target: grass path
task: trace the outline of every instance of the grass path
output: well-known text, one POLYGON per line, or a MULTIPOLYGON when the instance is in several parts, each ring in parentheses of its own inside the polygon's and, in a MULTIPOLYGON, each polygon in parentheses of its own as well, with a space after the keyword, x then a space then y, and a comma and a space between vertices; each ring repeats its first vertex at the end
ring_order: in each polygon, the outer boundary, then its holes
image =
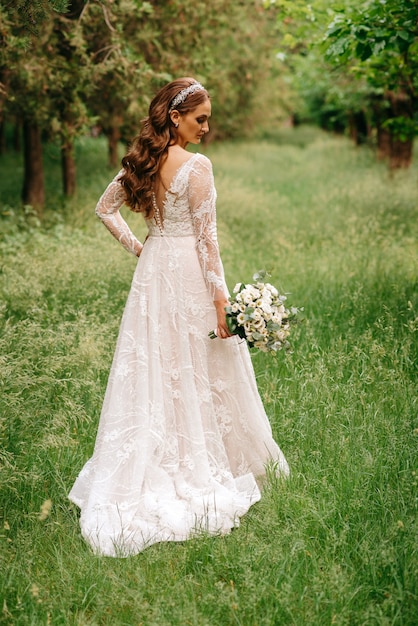
MULTIPOLYGON (((214 165, 218 194, 218 231, 228 283, 251 279, 253 271, 266 267, 294 305, 304 306, 306 319, 293 336, 293 353, 275 358, 257 353, 253 359, 259 386, 276 438, 291 464, 292 476, 284 483, 270 476, 263 498, 230 536, 154 546, 135 558, 123 560, 93 557, 80 538, 76 510, 65 497, 92 448, 114 345, 135 262, 114 242, 93 214, 94 204, 111 176, 104 166, 105 148, 101 141, 86 140, 79 145, 79 194, 65 205, 56 190, 58 177, 55 149, 48 151, 49 206, 43 227, 28 228, 15 205, 20 163, 13 157, 2 157, 0 262, 0 506, 4 517, 0 537, 0 623, 5 625, 144 626, 299 626, 416 625, 418 612, 417 538, 418 435, 416 374, 417 286, 417 166, 391 179, 384 165, 375 163, 368 149, 355 150, 347 141, 304 128, 280 132, 273 142, 215 144, 206 150, 214 165)), ((139 216, 128 214, 127 219, 141 237, 144 233, 139 216)))

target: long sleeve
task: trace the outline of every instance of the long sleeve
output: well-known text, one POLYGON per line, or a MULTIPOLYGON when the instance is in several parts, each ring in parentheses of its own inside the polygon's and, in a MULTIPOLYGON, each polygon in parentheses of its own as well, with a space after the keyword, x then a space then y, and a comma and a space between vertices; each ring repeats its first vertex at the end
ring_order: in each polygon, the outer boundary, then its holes
POLYGON ((143 247, 141 243, 132 232, 123 218, 119 210, 126 198, 124 190, 118 179, 122 172, 119 173, 108 186, 98 201, 95 211, 96 215, 100 218, 106 227, 110 232, 123 246, 128 251, 138 257, 143 247))
POLYGON ((205 281, 209 291, 214 301, 228 299, 228 291, 225 281, 223 266, 221 261, 217 237, 216 214, 216 194, 211 163, 207 157, 200 155, 193 165, 189 179, 189 202, 192 215, 193 225, 197 243, 197 250, 205 281))

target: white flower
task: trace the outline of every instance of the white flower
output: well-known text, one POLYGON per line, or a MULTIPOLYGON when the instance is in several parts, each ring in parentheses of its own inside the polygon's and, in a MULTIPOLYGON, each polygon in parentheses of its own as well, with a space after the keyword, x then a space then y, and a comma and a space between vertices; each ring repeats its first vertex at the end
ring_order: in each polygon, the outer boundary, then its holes
POLYGON ((242 296, 242 302, 246 303, 244 304, 251 304, 253 299, 251 293, 246 290, 243 290, 240 295, 242 296))
POLYGON ((245 316, 243 312, 240 312, 237 317, 237 323, 240 325, 244 325, 246 317, 245 316))
POLYGON ((262 315, 259 309, 255 309, 251 315, 251 318, 256 322, 262 320, 262 315))
POLYGON ((269 283, 266 283, 266 287, 269 291, 273 297, 278 297, 278 290, 274 286, 269 283))
POLYGON ((270 304, 267 301, 263 300, 261 305, 261 309, 262 309, 264 313, 270 314, 272 313, 272 309, 270 304))

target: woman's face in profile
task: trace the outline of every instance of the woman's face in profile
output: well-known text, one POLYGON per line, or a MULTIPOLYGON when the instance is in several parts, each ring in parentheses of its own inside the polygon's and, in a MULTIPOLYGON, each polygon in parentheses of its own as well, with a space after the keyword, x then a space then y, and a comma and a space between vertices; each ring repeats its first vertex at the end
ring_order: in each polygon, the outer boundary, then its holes
POLYGON ((211 104, 209 99, 207 99, 193 110, 181 116, 179 116, 178 121, 177 135, 178 139, 177 143, 183 146, 183 147, 189 143, 195 144, 199 144, 204 135, 209 132, 209 124, 208 122, 211 115, 211 104))

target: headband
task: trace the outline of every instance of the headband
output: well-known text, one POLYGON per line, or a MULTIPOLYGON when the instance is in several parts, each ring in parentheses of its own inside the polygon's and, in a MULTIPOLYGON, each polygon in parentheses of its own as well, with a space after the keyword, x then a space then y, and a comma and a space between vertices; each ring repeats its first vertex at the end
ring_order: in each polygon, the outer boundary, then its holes
POLYGON ((203 90, 205 89, 199 82, 195 82, 188 87, 181 90, 174 98, 171 103, 169 107, 169 114, 173 110, 180 104, 184 102, 188 96, 197 91, 203 90))

